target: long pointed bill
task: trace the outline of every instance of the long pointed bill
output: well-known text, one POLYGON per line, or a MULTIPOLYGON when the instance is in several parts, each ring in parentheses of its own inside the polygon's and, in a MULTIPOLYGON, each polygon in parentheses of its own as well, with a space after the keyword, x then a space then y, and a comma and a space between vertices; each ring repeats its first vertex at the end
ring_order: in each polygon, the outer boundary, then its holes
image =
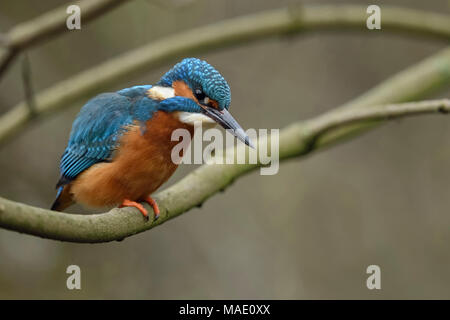
POLYGON ((254 149, 254 145, 253 144, 248 136, 237 122, 229 112, 227 109, 220 110, 220 111, 214 108, 210 107, 203 107, 204 113, 212 119, 219 124, 225 129, 230 129, 232 134, 240 140, 250 147, 254 149))

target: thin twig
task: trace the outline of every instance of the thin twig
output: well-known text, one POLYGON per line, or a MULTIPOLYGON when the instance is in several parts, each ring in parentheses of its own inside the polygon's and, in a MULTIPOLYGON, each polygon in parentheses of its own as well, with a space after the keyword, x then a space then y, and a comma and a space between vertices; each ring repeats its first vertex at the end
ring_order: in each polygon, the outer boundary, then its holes
POLYGON ((62 33, 67 30, 66 23, 67 15, 66 10, 69 5, 79 5, 81 12, 83 24, 93 20, 111 9, 128 0, 81 0, 59 7, 29 21, 20 24, 14 27, 8 32, 1 37, 3 46, 9 49, 7 59, 0 60, 0 77, 12 62, 19 52, 29 48, 45 40, 62 33))
POLYGON ((17 55, 18 51, 14 49, 12 49, 5 47, 7 48, 0 48, 0 49, 4 49, 2 50, 2 54, 0 56, 0 77, 7 68, 12 62, 17 55))
POLYGON ((27 53, 25 52, 23 56, 22 63, 22 72, 21 72, 24 91, 25 101, 30 113, 30 116, 32 117, 37 114, 36 113, 36 106, 34 96, 34 92, 32 82, 31 68, 29 58, 27 53))
POLYGON ((324 135, 339 128, 348 127, 354 124, 369 124, 373 125, 375 122, 379 122, 392 120, 424 114, 437 113, 447 114, 450 110, 450 99, 442 99, 440 100, 426 101, 396 104, 392 104, 377 106, 373 106, 364 109, 358 108, 346 108, 338 112, 334 110, 304 123, 302 125, 308 133, 304 137, 308 146, 304 149, 306 154, 318 148, 317 142, 324 135))

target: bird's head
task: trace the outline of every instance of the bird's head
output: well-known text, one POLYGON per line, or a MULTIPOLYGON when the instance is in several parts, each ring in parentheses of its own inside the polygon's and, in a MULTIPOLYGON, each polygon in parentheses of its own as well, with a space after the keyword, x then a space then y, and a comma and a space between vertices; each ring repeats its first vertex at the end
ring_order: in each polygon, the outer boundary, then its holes
POLYGON ((252 146, 251 141, 242 128, 231 115, 228 110, 231 102, 231 92, 228 84, 221 74, 213 67, 206 62, 195 58, 186 58, 177 64, 163 76, 157 84, 148 90, 148 96, 153 99, 160 101, 161 109, 170 112, 174 112, 180 121, 192 125, 196 122, 200 122, 204 124, 219 123, 224 129, 230 129, 233 134, 247 145, 252 146))

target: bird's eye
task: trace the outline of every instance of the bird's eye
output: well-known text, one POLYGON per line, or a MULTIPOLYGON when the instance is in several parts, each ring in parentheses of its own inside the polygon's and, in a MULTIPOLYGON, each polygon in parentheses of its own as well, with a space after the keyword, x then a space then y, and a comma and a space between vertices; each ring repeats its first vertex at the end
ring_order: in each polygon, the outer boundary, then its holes
POLYGON ((194 89, 196 90, 194 92, 195 96, 200 103, 203 103, 206 97, 205 93, 200 89, 194 89))

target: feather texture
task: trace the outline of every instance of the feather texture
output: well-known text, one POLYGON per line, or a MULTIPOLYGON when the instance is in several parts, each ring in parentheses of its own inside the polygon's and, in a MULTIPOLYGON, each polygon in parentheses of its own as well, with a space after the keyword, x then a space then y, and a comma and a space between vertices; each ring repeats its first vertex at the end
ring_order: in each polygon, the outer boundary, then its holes
POLYGON ((75 202, 94 207, 104 207, 120 205, 124 200, 143 201, 172 175, 178 165, 171 160, 172 149, 178 142, 171 139, 173 131, 180 128, 188 130, 193 135, 193 120, 200 118, 206 122, 215 122, 203 115, 205 111, 197 99, 199 90, 207 96, 211 107, 219 110, 228 109, 231 101, 230 87, 219 72, 206 62, 193 58, 187 58, 168 71, 154 87, 147 85, 136 86, 111 93, 100 94, 87 102, 80 111, 73 124, 68 144, 61 158, 60 165, 60 178, 57 184, 58 192, 52 210, 63 210, 75 202))
POLYGON ((86 103, 81 110, 73 124, 71 133, 68 145, 63 154, 60 163, 60 169, 61 175, 57 188, 68 183, 74 179, 82 172, 96 163, 110 161, 113 153, 117 148, 120 138, 130 125, 140 121, 143 125, 153 114, 157 109, 157 102, 146 97, 145 92, 152 86, 138 86, 130 88, 124 89, 115 93, 105 93, 97 96, 86 103))

